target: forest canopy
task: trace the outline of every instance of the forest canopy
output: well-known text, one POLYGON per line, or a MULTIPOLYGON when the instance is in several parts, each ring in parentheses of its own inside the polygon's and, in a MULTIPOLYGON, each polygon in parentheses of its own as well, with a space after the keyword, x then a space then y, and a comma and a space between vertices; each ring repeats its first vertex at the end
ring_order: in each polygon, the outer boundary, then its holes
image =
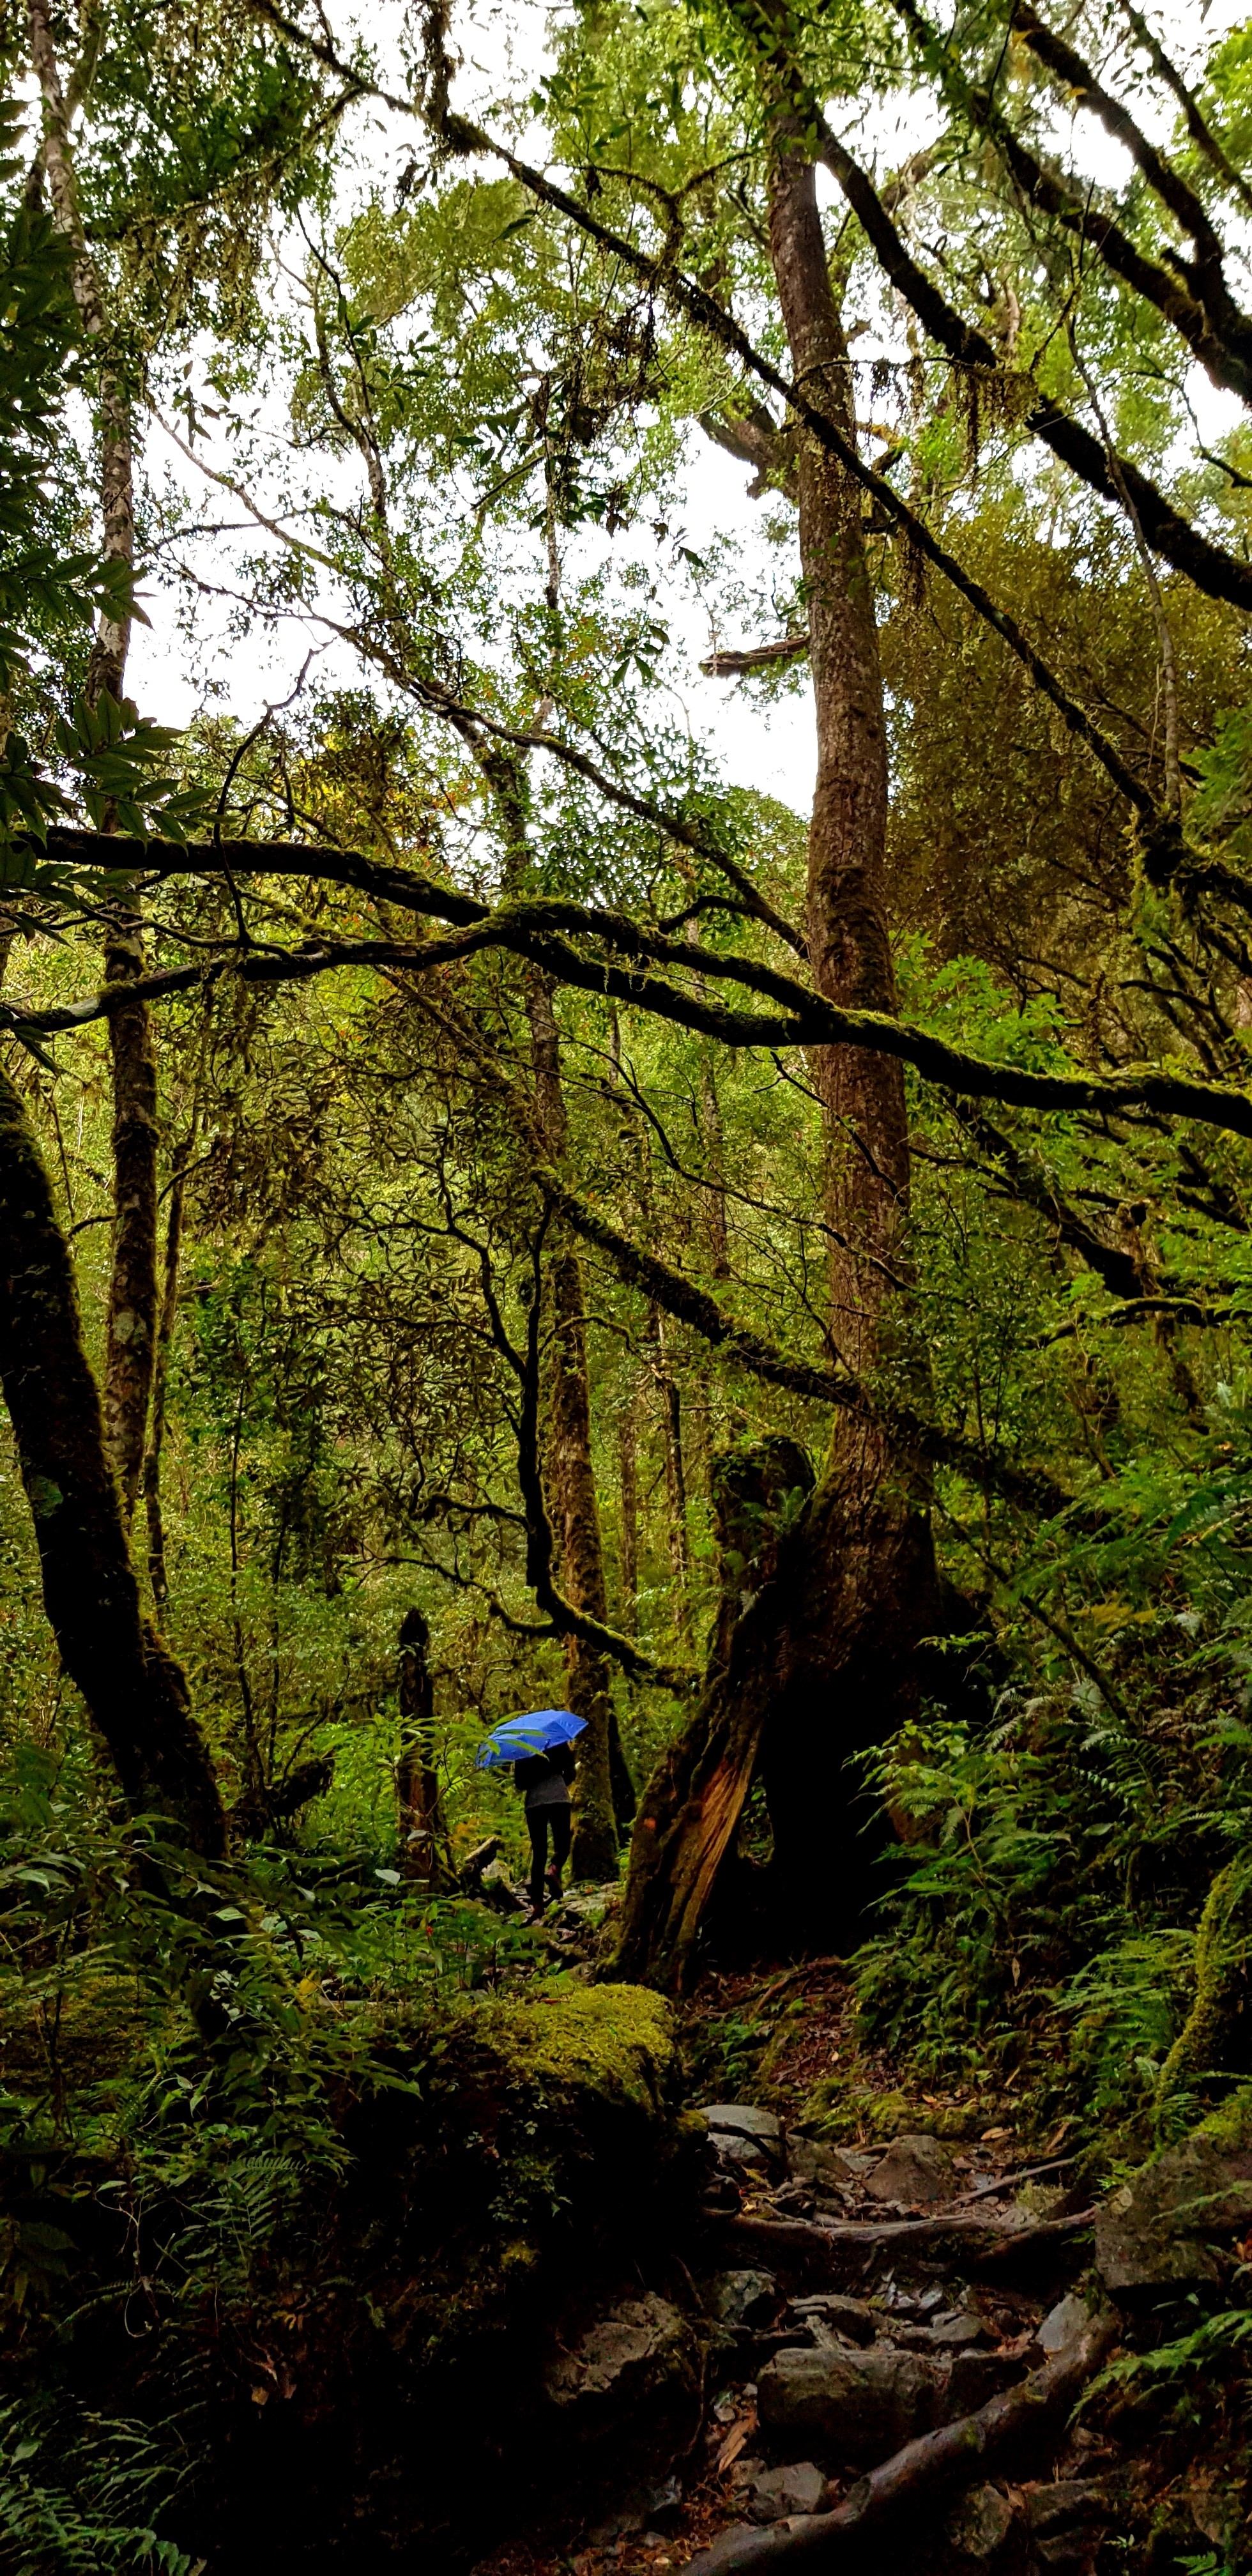
POLYGON ((0 324, 0 1550, 6 2008, 25 2030, 0 2107, 13 2153, 128 2150, 168 2183, 171 2114, 225 2084, 220 2124, 311 2171, 340 2170, 335 2088, 403 2001, 543 1963, 512 1914, 526 1822, 509 1776, 477 1765, 484 1732, 520 1709, 580 1715, 571 1872, 601 1926, 598 1974, 684 1995, 712 1968, 852 1954, 860 2036, 933 2085, 1017 2084, 1044 2129, 1168 2143, 1252 2072, 1238 2011, 1252 1873, 1247 1778, 1252 1627, 1252 736, 1245 617, 1252 606, 1252 51, 1246 26, 1203 9, 845 0, 604 0, 511 18, 228 0, 6 9, 0 324), (132 1980, 150 2072, 69 2079, 55 2038, 132 1980))

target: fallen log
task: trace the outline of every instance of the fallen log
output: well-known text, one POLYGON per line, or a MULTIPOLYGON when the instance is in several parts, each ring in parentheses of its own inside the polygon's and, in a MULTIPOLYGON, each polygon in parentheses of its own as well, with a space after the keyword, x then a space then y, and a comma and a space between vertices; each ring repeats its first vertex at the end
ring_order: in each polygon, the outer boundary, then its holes
POLYGON ((893 2523, 924 2507, 928 2513, 958 2490, 1002 2468, 1045 2458, 1047 2444, 1062 2432, 1078 2397, 1112 2352, 1122 2329, 1114 2311, 1106 2309, 1043 2367, 972 2414, 909 2443, 859 2481, 833 2511, 744 2536, 728 2546, 719 2543, 691 2560, 685 2576, 758 2576, 756 2572, 784 2565, 836 2570, 857 2565, 862 2541, 874 2540, 893 2523))
POLYGON ((958 2212, 905 2220, 816 2222, 737 2215, 716 2221, 717 2232, 729 2251, 834 2282, 876 2254, 920 2253, 940 2257, 948 2255, 976 2269, 997 2268, 1053 2250, 1093 2226, 1095 2211, 1091 2207, 1075 2215, 1014 2225, 994 2216, 958 2212))

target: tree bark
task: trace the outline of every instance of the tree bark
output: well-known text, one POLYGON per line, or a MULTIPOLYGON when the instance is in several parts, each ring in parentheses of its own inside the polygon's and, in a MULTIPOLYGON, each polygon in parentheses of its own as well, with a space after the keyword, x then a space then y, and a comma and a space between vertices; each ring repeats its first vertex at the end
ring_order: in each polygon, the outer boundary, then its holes
POLYGON ((637 1425, 633 1403, 618 1417, 617 1432, 620 1478, 620 1623, 625 1634, 636 1638, 638 1630, 639 1536, 639 1500, 637 1425))
MULTIPOLYGON (((733 1849, 740 1811, 756 1775, 764 1781, 775 1845, 769 1873, 773 1940, 841 1949, 855 1938, 872 1885, 872 1852, 849 1758, 906 1728, 918 1708, 917 1645, 938 1617, 925 1462, 898 1447, 886 1425, 840 1412, 817 1487, 768 1547, 751 1597, 714 1650, 704 1696, 689 1734, 667 1754, 642 1801, 623 1916, 621 1962, 627 1973, 671 1984, 687 1979, 701 1919, 733 1849)), ((800 552, 808 605, 819 760, 808 848, 807 932, 815 982, 827 999, 892 1014, 897 1006, 885 887, 887 764, 881 671, 858 488, 848 471, 808 434, 797 453, 800 552)), ((830 1338, 859 1378, 905 1380, 910 1407, 926 1411, 926 1375, 910 1349, 909 1148, 902 1068, 858 1049, 815 1049, 811 1068, 823 1109, 826 1212, 831 1231, 830 1338)), ((845 437, 855 436, 851 373, 818 214, 813 166, 785 116, 771 138, 770 253, 795 376, 845 437)))
MULTIPOLYGON (((113 1071, 114 1247, 108 1308, 104 1418, 128 1526, 139 1490, 155 1359, 157 1316, 157 1088, 151 1021, 146 1001, 136 996, 109 1014, 108 1029, 113 1071)), ((31 59, 43 103, 43 160, 55 222, 74 245, 73 289, 86 338, 99 345, 100 497, 103 555, 134 569, 132 408, 129 389, 109 345, 108 321, 100 276, 86 246, 78 202, 70 123, 46 0, 30 0, 31 59)), ((89 662, 85 696, 93 708, 106 692, 121 702, 131 620, 101 615, 89 662)), ((120 903, 104 940, 105 984, 133 984, 144 972, 142 916, 136 904, 120 903)))
POLYGON ((668 1532, 674 1607, 674 1627, 689 1645, 692 1639, 690 1592, 690 1547, 687 1517, 687 1498, 680 1391, 669 1364, 660 1309, 653 1303, 648 1311, 648 1335, 655 1351, 654 1375, 661 1403, 668 1532))
MULTIPOLYGON (((574 1606, 607 1625, 607 1600, 602 1539, 591 1454, 591 1416, 581 1263, 571 1238, 560 1239, 549 1268, 551 1350, 545 1468, 563 1591, 574 1606)), ((604 1880, 617 1876, 619 1829, 633 1811, 633 1797, 617 1731, 607 1658, 584 1640, 572 1637, 565 1644, 570 1705, 587 1723, 580 1738, 574 1796, 572 1863, 574 1877, 604 1880)), ((559 1161, 566 1147, 567 1119, 561 1080, 559 1040, 550 979, 539 968, 526 968, 525 987, 532 1043, 537 1120, 546 1151, 559 1161)))
POLYGON ((45 1605, 64 1662, 108 1748, 126 1798, 135 1811, 158 1810, 174 1821, 196 1851, 219 1856, 225 1843, 224 1818, 212 1764, 193 1717, 185 1674, 141 1608, 118 1487, 107 1456, 99 1395, 85 1352, 71 1260, 32 1128, 13 1082, 0 1068, 0 1374, 39 1547, 45 1605))
POLYGON ((429 1626, 421 1611, 414 1606, 404 1615, 399 1632, 399 1685, 400 1745, 396 1772, 401 1866, 407 1877, 433 1888, 451 1875, 447 1865, 447 1831, 434 1759, 433 1714, 433 1684, 429 1666, 429 1626))
POLYGON ((153 1600, 158 1617, 163 1617, 170 1598, 160 1483, 169 1357, 176 1317, 187 1170, 194 1144, 194 1131, 175 1148, 166 1239, 164 1279, 156 1343, 148 1444, 143 1476, 148 1534, 148 1567, 153 1600))

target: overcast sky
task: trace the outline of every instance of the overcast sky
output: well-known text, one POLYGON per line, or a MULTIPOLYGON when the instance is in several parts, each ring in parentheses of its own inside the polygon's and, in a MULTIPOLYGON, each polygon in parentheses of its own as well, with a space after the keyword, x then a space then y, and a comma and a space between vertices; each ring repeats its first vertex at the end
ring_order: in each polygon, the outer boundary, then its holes
MULTIPOLYGON (((150 578, 145 590, 152 627, 135 629, 127 682, 142 711, 166 723, 187 724, 198 710, 206 678, 214 683, 214 704, 252 723, 266 704, 286 697, 312 643, 319 648, 318 671, 326 683, 358 683, 361 675, 348 647, 327 644, 315 622, 292 621, 271 635, 256 627, 243 639, 228 636, 226 608, 207 602, 199 618, 195 655, 185 647, 159 583, 150 578)), ((713 739, 728 781, 768 791, 803 813, 810 802, 814 763, 812 712, 807 690, 768 706, 753 689, 703 678, 697 664, 711 643, 706 619, 694 607, 676 602, 672 588, 666 606, 674 632, 673 682, 695 730, 713 739)), ((483 113, 503 91, 529 90, 543 69, 549 13, 528 0, 489 5, 456 8, 452 34, 464 60, 456 99, 465 111, 483 113)), ((681 513, 683 538, 698 553, 718 535, 731 537, 746 566, 761 561, 760 506, 747 499, 748 472, 694 433, 681 513)), ((371 107, 356 111, 356 175, 345 180, 345 203, 381 170, 399 172, 412 149, 413 125, 371 107)), ((1157 24, 1183 61, 1241 15, 1231 0, 1216 0, 1204 14, 1196 4, 1157 13, 1157 24)), ((869 140, 881 166, 894 166, 927 135, 919 103, 903 99, 885 112, 869 140)), ((1129 167, 1123 153, 1085 113, 1065 121, 1066 137, 1089 176, 1118 181, 1129 167)), ((158 482, 168 473, 196 509, 206 497, 204 478, 153 424, 149 438, 149 470, 158 482)), ((383 49, 385 81, 403 89, 399 59, 386 63, 404 18, 401 8, 386 0, 369 13, 370 40, 383 49)), ((1227 426, 1240 409, 1233 398, 1220 397, 1194 369, 1194 392, 1206 438, 1227 426)), ((228 452, 209 441, 200 450, 207 460, 226 465, 228 452)), ((769 625, 746 636, 720 632, 720 643, 761 640, 769 625)), ((331 19, 348 37, 348 13, 332 6, 331 19)), ((221 573, 227 561, 220 549, 201 560, 221 573)), ((669 557, 677 530, 672 528, 657 560, 669 557)), ((819 187, 834 189, 820 172, 819 187)))

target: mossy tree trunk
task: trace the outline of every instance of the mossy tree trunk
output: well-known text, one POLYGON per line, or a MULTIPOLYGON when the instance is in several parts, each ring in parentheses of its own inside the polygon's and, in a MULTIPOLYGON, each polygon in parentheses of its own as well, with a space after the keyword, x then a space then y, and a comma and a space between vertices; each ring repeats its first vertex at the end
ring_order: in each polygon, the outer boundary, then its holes
POLYGON ((185 1674, 141 1609, 119 1490, 107 1453, 98 1389, 85 1352, 71 1259, 38 1146, 22 1101, 7 1073, 0 1069, 0 1382, 9 1411, 40 1556, 44 1601, 66 1670, 80 1691, 107 1747, 126 1797, 135 1810, 159 1810, 175 1822, 193 1848, 210 1857, 221 1853, 226 1835, 214 1769, 192 1714, 185 1674))
MULTIPOLYGON (((793 1524, 780 1533, 741 1616, 719 1642, 694 1724, 647 1787, 633 1845, 621 1956, 627 1974, 680 1983, 754 1776, 765 1784, 775 1847, 770 1870, 774 1939, 831 1948, 854 1936, 871 1884, 872 1843, 848 1758, 906 1727, 918 1706, 917 1646, 938 1616, 926 1470, 870 1421, 841 1411, 822 1475, 793 1524)), ((797 462, 801 562, 809 605, 818 766, 808 852, 807 928, 813 979, 831 1001, 889 1013, 897 1009, 885 886, 886 734, 878 642, 857 485, 831 455, 806 437, 797 462)), ((909 1147, 902 1068, 888 1057, 832 1048, 811 1060, 825 1127, 825 1209, 831 1240, 829 1337, 839 1356, 859 1375, 905 1372, 911 1404, 926 1402, 910 1352, 909 1147)), ((817 206, 814 169, 786 116, 774 128, 770 181, 770 252, 795 377, 848 438, 855 436, 852 376, 817 206)))

